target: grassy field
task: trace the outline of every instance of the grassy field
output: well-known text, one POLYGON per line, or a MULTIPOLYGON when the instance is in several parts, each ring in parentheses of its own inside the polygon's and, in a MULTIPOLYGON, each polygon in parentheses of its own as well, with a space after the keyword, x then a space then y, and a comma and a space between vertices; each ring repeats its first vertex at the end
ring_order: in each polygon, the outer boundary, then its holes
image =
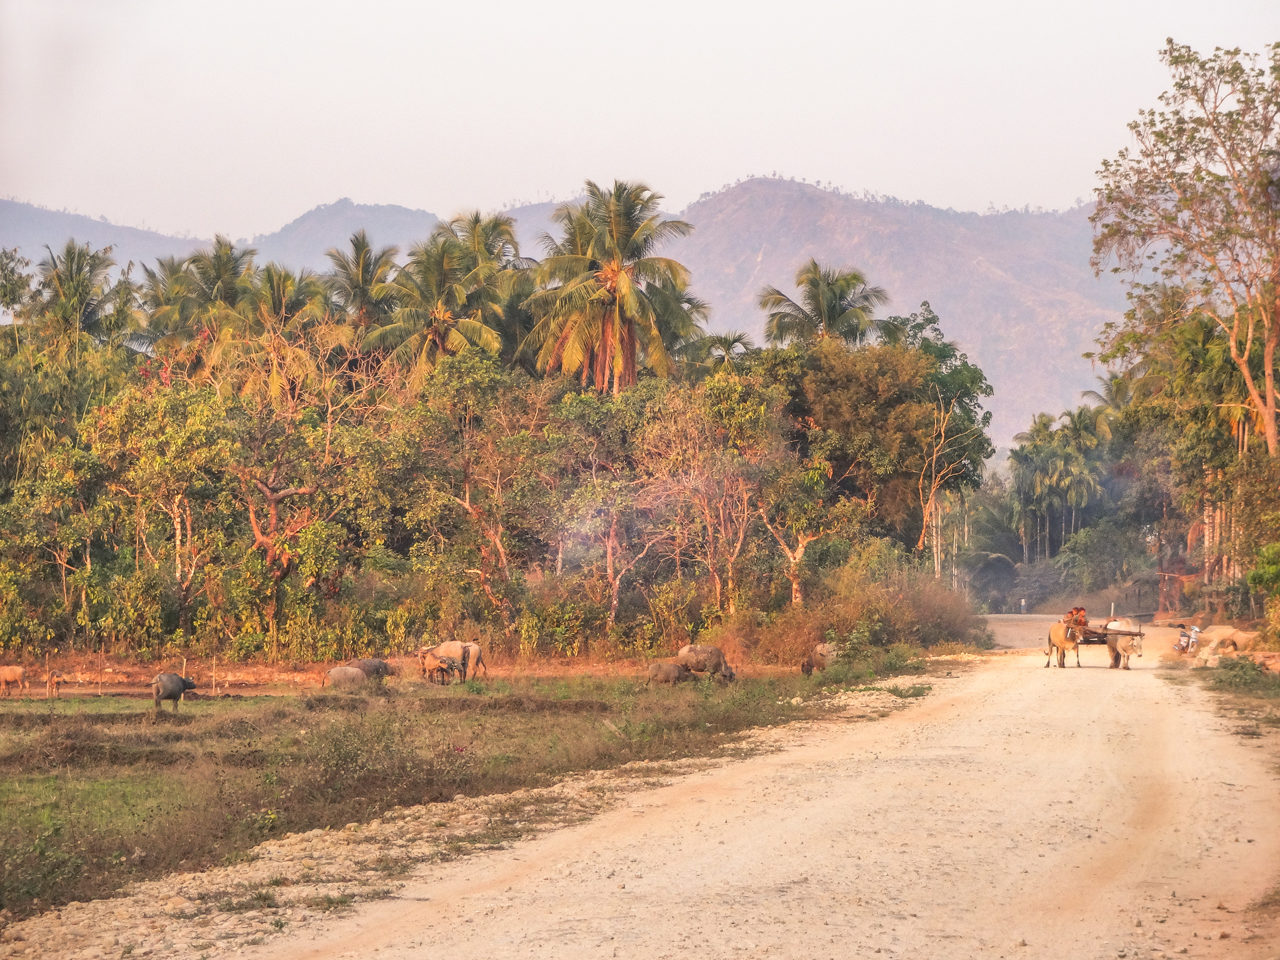
MULTIPOLYGON (((735 733, 804 716, 824 690, 849 688, 883 676, 920 673, 925 667, 899 647, 807 677, 797 674, 745 679, 727 685, 706 681, 648 689, 637 680, 580 676, 503 679, 438 688, 405 678, 356 694, 206 698, 155 713, 149 700, 119 697, 0 701, 0 806, 7 814, 0 828, 0 910, 17 917, 59 903, 100 897, 133 880, 235 859, 271 835, 374 818, 390 807, 541 785, 567 774, 630 762, 715 753, 732 745, 735 733)), ((900 696, 919 696, 928 688, 918 683, 898 688, 900 696)))

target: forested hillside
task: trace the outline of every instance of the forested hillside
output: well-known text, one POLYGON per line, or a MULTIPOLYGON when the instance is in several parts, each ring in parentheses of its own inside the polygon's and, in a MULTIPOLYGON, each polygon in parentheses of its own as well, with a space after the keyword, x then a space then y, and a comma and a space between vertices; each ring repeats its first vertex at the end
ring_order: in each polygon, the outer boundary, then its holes
MULTIPOLYGON (((1085 207, 1061 213, 1014 211, 978 215, 882 199, 861 199, 785 179, 754 179, 710 193, 676 216, 695 227, 672 254, 688 266, 693 276, 692 292, 708 304, 706 327, 709 332, 743 331, 762 346, 765 317, 756 302, 761 288, 788 284, 800 263, 809 258, 860 271, 890 294, 884 313, 907 316, 928 300, 947 332, 986 372, 996 391, 988 404, 993 413, 992 435, 1003 446, 1039 410, 1069 410, 1100 373, 1083 358, 1106 322, 1117 320, 1124 308, 1123 290, 1111 277, 1095 278, 1089 266, 1091 232, 1085 207)), ((436 215, 399 206, 357 204, 345 199, 313 209, 277 231, 251 240, 259 262, 322 271, 329 265, 324 252, 361 229, 378 245, 395 246, 404 254, 439 222, 436 215)), ((18 232, 0 218, 0 247, 18 247, 32 261, 39 261, 45 243, 57 247, 71 236, 101 246, 111 242, 117 263, 151 263, 159 255, 187 255, 200 244, 116 228, 95 221, 28 209, 11 221, 30 224, 18 232)), ((540 237, 552 231, 555 203, 509 209, 522 255, 541 259, 540 237)))

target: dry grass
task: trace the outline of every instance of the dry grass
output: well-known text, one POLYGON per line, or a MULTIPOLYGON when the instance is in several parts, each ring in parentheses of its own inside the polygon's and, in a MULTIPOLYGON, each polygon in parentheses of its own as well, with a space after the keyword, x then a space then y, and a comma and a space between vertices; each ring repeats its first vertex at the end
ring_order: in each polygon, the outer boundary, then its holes
MULTIPOLYGON (((300 696, 202 699, 156 714, 148 700, 108 697, 0 702, 0 803, 8 814, 0 831, 0 910, 17 917, 62 902, 104 896, 129 881, 241 858, 252 846, 271 835, 372 819, 391 807, 540 786, 573 772, 724 751, 738 732, 803 716, 809 707, 791 703, 830 685, 873 674, 871 665, 849 666, 822 678, 789 673, 755 677, 728 686, 705 681, 650 691, 631 675, 507 677, 441 689, 402 677, 386 687, 351 696, 317 691, 300 696)), ((881 658, 882 675, 914 669, 900 651, 881 658)))

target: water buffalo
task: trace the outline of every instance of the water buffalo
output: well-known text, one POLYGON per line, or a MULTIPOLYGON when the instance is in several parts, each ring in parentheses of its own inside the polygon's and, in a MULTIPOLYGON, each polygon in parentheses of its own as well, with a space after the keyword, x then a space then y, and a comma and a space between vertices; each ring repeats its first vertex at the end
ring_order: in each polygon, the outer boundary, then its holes
POLYGON ((398 674, 398 669, 393 665, 383 660, 374 658, 357 658, 348 661, 346 665, 360 670, 367 678, 377 681, 381 681, 389 676, 398 674))
MULTIPOLYGON (((422 647, 417 652, 421 675, 426 679, 430 673, 440 671, 443 659, 451 659, 461 666, 461 679, 465 681, 469 669, 473 664, 478 665, 483 662, 479 644, 455 640, 441 643, 431 647, 422 647)), ((485 670, 487 675, 487 664, 485 670)))
POLYGON ((815 670, 824 671, 838 656, 837 648, 831 643, 818 643, 801 662, 801 670, 807 677, 815 670))
POLYGON ((684 663, 659 662, 649 663, 646 687, 652 683, 667 684, 674 684, 693 679, 693 674, 684 663))
POLYGON ((454 657, 444 656, 434 658, 436 664, 427 671, 426 675, 429 682, 444 685, 455 679, 464 679, 467 671, 466 656, 468 651, 464 650, 464 658, 460 661, 454 657))
POLYGON ((363 670, 358 667, 350 665, 340 665, 330 669, 322 680, 321 687, 327 685, 335 689, 350 689, 362 686, 370 682, 370 676, 363 670))
POLYGON ((1047 658, 1045 666, 1049 667, 1056 651, 1059 668, 1065 668, 1066 653, 1074 649, 1077 655, 1077 666, 1080 667, 1079 641, 1080 637, 1079 629, 1074 624, 1059 623, 1051 624, 1046 652, 1047 658))
POLYGON ((474 677, 479 667, 483 667, 487 678, 487 663, 484 661, 482 649, 479 643, 472 641, 464 644, 466 650, 469 663, 469 672, 474 677))
POLYGON ((704 672, 713 677, 720 676, 727 680, 734 680, 736 675, 725 659, 722 651, 714 645, 690 644, 681 648, 677 655, 677 662, 684 665, 693 672, 704 672))
POLYGON ((1107 644, 1110 655, 1110 669, 1118 668, 1129 669, 1129 659, 1131 655, 1142 656, 1142 635, 1133 636, 1121 635, 1108 635, 1107 644))
POLYGON ((194 681, 174 673, 165 673, 156 674, 151 683, 155 708, 158 712, 162 701, 169 700, 173 702, 173 712, 177 712, 179 702, 186 691, 194 689, 196 685, 194 681))
POLYGON ((26 678, 26 671, 24 667, 17 665, 0 666, 0 689, 5 697, 9 696, 9 686, 16 685, 20 691, 25 690, 29 692, 30 682, 26 678))

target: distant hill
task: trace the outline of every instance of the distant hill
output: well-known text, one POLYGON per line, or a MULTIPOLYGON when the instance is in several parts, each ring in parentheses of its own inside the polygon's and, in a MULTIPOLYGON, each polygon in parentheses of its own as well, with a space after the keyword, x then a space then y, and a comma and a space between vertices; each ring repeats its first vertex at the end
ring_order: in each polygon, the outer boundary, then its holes
POLYGON ((325 253, 331 249, 349 250, 349 237, 362 228, 375 248, 397 247, 402 261, 412 246, 428 237, 440 220, 435 214, 394 205, 363 205, 344 198, 332 203, 316 207, 273 233, 255 237, 250 245, 258 250, 257 263, 277 262, 295 269, 306 267, 316 271, 327 270, 332 266, 325 253))
POLYGON ((1117 318, 1125 308, 1124 290, 1114 277, 1095 278, 1089 265, 1092 237, 1087 208, 1052 213, 1008 212, 979 215, 893 201, 859 199, 791 181, 757 179, 741 183, 700 199, 679 215, 696 227, 680 244, 678 258, 691 269, 696 293, 712 304, 711 328, 743 330, 762 345, 764 316, 756 304, 759 291, 768 284, 795 295, 794 273, 810 256, 832 266, 855 267, 892 297, 885 315, 909 315, 927 300, 939 317, 945 337, 958 342, 993 384, 993 437, 999 445, 1027 427, 1035 412, 1059 413, 1078 404, 1080 391, 1094 388, 1099 374, 1081 354, 1095 347, 1094 339, 1106 321, 1117 318))
POLYGON ((115 260, 122 266, 131 261, 150 265, 159 258, 170 256, 184 256, 209 243, 205 240, 172 237, 150 231, 118 225, 81 215, 49 210, 32 205, 0 199, 0 248, 17 248, 34 266, 46 257, 46 245, 57 253, 71 238, 98 249, 111 245, 115 260))
MULTIPOLYGON (((761 288, 769 284, 791 294, 795 272, 810 256, 830 265, 855 267, 891 294, 887 314, 908 315, 929 300, 948 338, 957 341, 997 389, 988 406, 994 412, 992 438, 1003 446, 1041 410, 1056 414, 1078 404, 1080 391, 1095 387, 1098 372, 1083 357, 1105 321, 1119 317, 1125 306, 1122 287, 1113 277, 1095 278, 1090 268, 1091 231, 1085 207, 1063 212, 1012 211, 979 215, 895 201, 857 198, 785 179, 754 179, 708 194, 675 215, 694 224, 694 232, 667 251, 691 269, 695 293, 711 304, 710 330, 744 330, 762 346, 764 317, 755 302, 761 288)), ((393 205, 362 205, 344 199, 315 208, 275 232, 253 238, 259 264, 274 260, 293 268, 327 269, 326 249, 346 247, 350 235, 363 227, 376 247, 397 246, 403 254, 440 222, 436 214, 393 205)), ((43 258, 45 243, 57 249, 70 237, 97 246, 112 245, 117 262, 152 262, 159 256, 190 254, 210 241, 176 238, 9 201, 0 201, 0 247, 18 247, 34 263, 43 258)), ((545 254, 537 238, 549 230, 556 203, 512 208, 523 254, 537 258, 545 254)))

